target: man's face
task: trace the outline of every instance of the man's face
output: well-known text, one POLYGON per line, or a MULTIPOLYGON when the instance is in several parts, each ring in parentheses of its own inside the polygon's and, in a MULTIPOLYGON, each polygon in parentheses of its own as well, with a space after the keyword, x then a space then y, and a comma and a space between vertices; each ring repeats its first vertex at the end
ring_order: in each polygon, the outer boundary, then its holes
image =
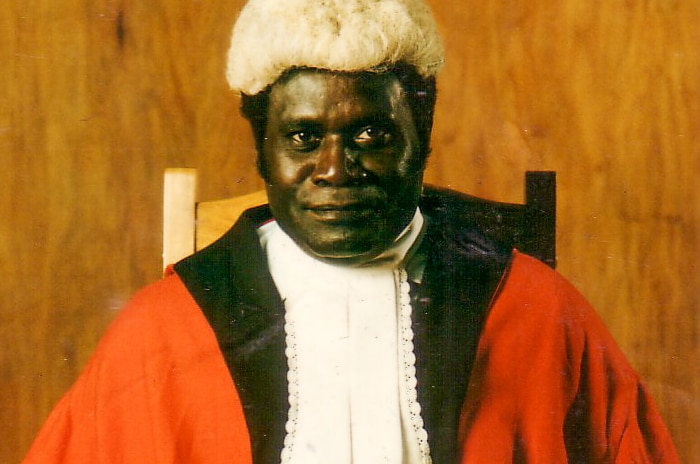
POLYGON ((422 186, 423 164, 419 154, 419 142, 408 102, 396 77, 391 74, 351 74, 299 69, 277 82, 271 90, 268 111, 268 121, 261 155, 261 169, 265 174, 270 207, 280 226, 305 251, 325 261, 356 263, 376 256, 386 249, 411 220, 418 202, 422 186))

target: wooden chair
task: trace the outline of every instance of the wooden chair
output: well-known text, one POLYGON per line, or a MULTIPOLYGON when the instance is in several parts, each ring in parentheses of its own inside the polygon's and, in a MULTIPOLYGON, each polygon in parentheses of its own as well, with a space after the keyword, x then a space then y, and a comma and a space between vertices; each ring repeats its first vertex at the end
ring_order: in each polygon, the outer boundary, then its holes
MULTIPOLYGON (((465 202, 460 202, 461 213, 471 218, 492 238, 538 258, 552 267, 556 266, 556 238, 555 233, 556 201, 556 177, 554 172, 544 171, 532 171, 525 174, 525 204, 513 204, 486 200, 468 195, 459 196, 465 202)), ((164 267, 174 263, 211 243, 225 233, 246 209, 266 203, 267 199, 264 191, 222 200, 203 202, 196 202, 196 170, 191 168, 170 168, 165 171, 164 190, 163 256, 164 267)), ((428 194, 423 200, 429 202, 434 199, 428 194)))

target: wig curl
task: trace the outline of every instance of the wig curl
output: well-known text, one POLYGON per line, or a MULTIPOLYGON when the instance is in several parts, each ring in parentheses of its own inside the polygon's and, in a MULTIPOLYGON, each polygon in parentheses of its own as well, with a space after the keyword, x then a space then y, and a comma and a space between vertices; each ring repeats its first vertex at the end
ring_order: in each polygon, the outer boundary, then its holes
POLYGON ((427 5, 421 0, 250 0, 241 12, 233 30, 228 56, 226 77, 231 88, 243 94, 254 95, 271 85, 287 70, 302 67, 345 72, 373 71, 382 72, 389 70, 397 63, 405 63, 415 68, 420 75, 426 78, 435 76, 444 62, 444 52, 437 26, 427 5))

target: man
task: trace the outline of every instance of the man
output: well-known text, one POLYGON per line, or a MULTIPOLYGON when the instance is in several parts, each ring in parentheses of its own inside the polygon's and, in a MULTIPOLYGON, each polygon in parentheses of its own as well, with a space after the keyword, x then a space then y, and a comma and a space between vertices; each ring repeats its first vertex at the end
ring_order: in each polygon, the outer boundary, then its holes
POLYGON ((435 75, 443 60, 439 37, 427 7, 416 0, 250 0, 234 28, 228 71, 230 86, 242 93, 242 112, 251 122, 258 150, 258 169, 265 180, 270 205, 248 211, 220 241, 175 265, 173 274, 138 294, 112 325, 81 377, 55 409, 26 459, 28 463, 186 462, 191 463, 323 463, 674 462, 678 460, 666 430, 648 394, 588 304, 567 282, 541 263, 493 241, 459 213, 460 195, 430 191, 431 203, 421 200, 435 98, 435 75))

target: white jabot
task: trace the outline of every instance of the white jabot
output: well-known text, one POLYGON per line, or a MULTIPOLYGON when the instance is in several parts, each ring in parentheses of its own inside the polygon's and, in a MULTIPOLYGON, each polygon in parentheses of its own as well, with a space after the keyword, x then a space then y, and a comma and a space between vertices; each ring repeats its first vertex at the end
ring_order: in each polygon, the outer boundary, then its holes
POLYGON ((259 232, 273 279, 285 304, 286 333, 290 408, 285 443, 281 458, 282 463, 307 464, 395 463, 399 464, 430 463, 429 450, 416 396, 415 357, 413 353, 409 288, 402 262, 422 232, 423 218, 418 209, 412 221, 388 251, 369 263, 359 266, 338 266, 319 261, 304 252, 273 222, 262 227, 259 232))

